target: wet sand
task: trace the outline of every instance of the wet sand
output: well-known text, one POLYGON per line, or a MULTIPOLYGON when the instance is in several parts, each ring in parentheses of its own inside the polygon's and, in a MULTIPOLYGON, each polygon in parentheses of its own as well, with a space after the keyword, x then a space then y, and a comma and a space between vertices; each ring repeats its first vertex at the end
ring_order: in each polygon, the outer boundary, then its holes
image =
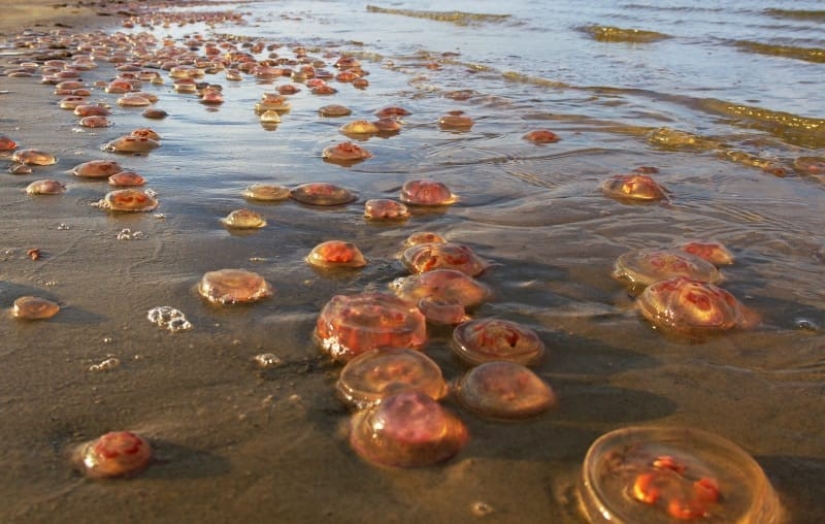
MULTIPOLYGON (((0 427, 0 460, 7 471, 0 483, 3 522, 51 522, 57 515, 74 522, 94 522, 111 517, 126 521, 277 522, 581 522, 576 493, 581 462, 588 447, 603 432, 629 424, 695 425, 722 433, 753 453, 802 523, 822 514, 819 481, 825 469, 820 447, 804 426, 821 422, 821 395, 792 381, 767 385, 759 373, 736 368, 736 357, 748 353, 771 363, 775 358, 761 333, 738 333, 681 354, 685 346, 662 344, 643 323, 612 312, 579 311, 561 298, 574 296, 589 304, 609 300, 575 283, 610 281, 601 269, 564 264, 586 253, 576 230, 563 227, 580 212, 572 198, 549 219, 535 202, 522 205, 526 216, 560 225, 558 258, 548 263, 538 247, 547 240, 541 231, 513 235, 509 209, 460 208, 454 213, 477 218, 479 222, 454 227, 453 233, 484 246, 486 255, 502 263, 495 275, 499 305, 485 306, 484 314, 528 315, 542 323, 541 334, 555 349, 540 374, 560 391, 560 407, 550 416, 519 424, 503 424, 465 417, 473 440, 457 459, 443 467, 396 471, 374 468, 357 459, 345 443, 347 412, 332 392, 339 368, 318 352, 309 336, 319 310, 331 293, 355 293, 398 271, 390 259, 377 262, 361 275, 329 281, 296 264, 270 269, 279 255, 237 237, 205 233, 226 203, 203 203, 205 212, 193 216, 162 206, 166 218, 149 215, 107 217, 90 205, 101 193, 99 184, 72 181, 68 196, 36 201, 21 192, 32 177, 3 174, 0 181, 0 217, 3 227, 0 261, 0 307, 6 309, 18 295, 35 294, 55 299, 64 309, 50 322, 1 322, 3 373, 0 401, 4 422, 0 427), (133 480, 91 483, 69 467, 70 449, 103 433, 120 429, 140 431, 156 445, 159 462, 133 480), (206 307, 193 288, 204 271, 239 266, 266 271, 276 279, 276 298, 257 306, 227 309, 206 307), (172 335, 147 323, 146 310, 167 303, 184 311, 197 329, 172 335), (274 352, 287 364, 273 369, 257 369, 250 359, 259 352, 274 352), (87 371, 111 356, 123 362, 113 373, 87 371), (114 239, 125 227, 144 232, 145 238, 131 242, 114 239), (783 426, 800 432, 799 442, 789 444, 783 426), (29 248, 41 248, 44 258, 34 261, 25 254, 29 248), (555 293, 559 303, 548 309, 546 295, 555 293), (794 400, 787 405, 774 399, 787 394, 794 400)), ((2 130, 24 146, 56 152, 58 165, 37 172, 60 175, 90 156, 87 137, 53 121, 54 107, 43 106, 44 92, 29 93, 30 85, 0 78, 2 130)), ((0 21, 4 35, 39 22, 45 30, 58 23, 86 29, 117 22, 84 9, 52 9, 46 1, 29 11, 17 4, 0 21)), ((340 230, 356 234, 369 252, 393 252, 404 235, 358 230, 348 214, 331 212, 325 224, 310 224, 301 235, 318 234, 341 217, 340 230)), ((446 351, 449 333, 437 330, 431 353, 449 377, 457 377, 463 368, 446 351)), ((297 252, 309 238, 277 238, 283 253, 297 252)), ((798 344, 795 333, 771 333, 770 345, 798 344)), ((283 216, 286 225, 300 224, 310 213, 299 209, 283 216)), ((815 344, 807 339, 808 359, 814 362, 815 344)), ((121 129, 142 122, 123 117, 121 129)))

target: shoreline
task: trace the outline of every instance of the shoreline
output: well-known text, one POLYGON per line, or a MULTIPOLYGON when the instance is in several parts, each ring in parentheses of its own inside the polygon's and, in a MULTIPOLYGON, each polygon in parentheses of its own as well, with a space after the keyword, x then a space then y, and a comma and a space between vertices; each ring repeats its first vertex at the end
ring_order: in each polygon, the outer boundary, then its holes
POLYGON ((104 15, 105 11, 93 5, 63 4, 57 4, 52 0, 28 0, 24 2, 12 0, 0 0, 0 37, 5 37, 24 29, 34 29, 38 28, 50 30, 63 28, 81 31, 88 29, 110 26, 117 24, 117 18, 104 15))

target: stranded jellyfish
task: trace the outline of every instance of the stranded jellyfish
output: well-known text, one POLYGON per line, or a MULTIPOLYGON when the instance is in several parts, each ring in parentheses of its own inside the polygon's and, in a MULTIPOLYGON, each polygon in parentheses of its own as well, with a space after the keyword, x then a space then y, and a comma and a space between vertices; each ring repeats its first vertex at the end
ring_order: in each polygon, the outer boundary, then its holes
POLYGON ((408 236, 404 243, 407 246, 412 246, 427 243, 446 243, 447 241, 440 235, 436 233, 428 231, 422 231, 416 232, 408 236))
POLYGON ((481 416, 497 419, 520 419, 532 417, 545 411, 555 404, 556 396, 552 389, 537 375, 525 366, 512 362, 496 361, 482 364, 471 369, 457 382, 455 390, 456 396, 463 406, 481 416))
POLYGON ((365 202, 365 209, 364 214, 365 218, 372 220, 406 220, 410 215, 408 208, 405 204, 389 199, 370 199, 365 202))
POLYGON ((100 128, 109 127, 113 124, 106 116, 98 115, 93 115, 84 117, 79 120, 79 124, 81 127, 96 128, 100 128))
POLYGON ((127 477, 140 472, 152 462, 153 452, 150 444, 146 439, 135 433, 128 431, 116 431, 107 433, 95 440, 82 446, 78 449, 74 458, 83 471, 88 477, 98 479, 106 478, 127 477))
POLYGON ((133 187, 145 185, 145 179, 137 173, 133 171, 121 171, 109 177, 108 180, 109 185, 117 187, 133 187))
POLYGON ((74 108, 73 113, 74 115, 79 117, 102 116, 108 116, 111 114, 111 110, 106 106, 98 104, 82 104, 74 108))
POLYGON ((364 135, 377 134, 379 131, 378 127, 374 124, 366 120, 355 120, 343 125, 339 129, 340 132, 346 135, 364 135))
POLYGON ((98 203, 101 208, 113 211, 126 212, 147 212, 156 209, 158 205, 158 201, 151 195, 144 191, 136 189, 122 189, 109 192, 105 195, 104 199, 98 203))
POLYGON ((461 244, 432 242, 414 245, 405 249, 402 254, 402 262, 411 273, 422 273, 436 269, 453 269, 458 270, 470 276, 476 276, 484 271, 487 265, 470 247, 461 244))
POLYGON ((408 181, 403 185, 400 194, 400 200, 407 204, 422 206, 439 206, 452 204, 458 200, 457 196, 451 192, 449 188, 444 184, 437 181, 426 179, 408 181))
POLYGON ((16 142, 10 138, 4 135, 0 135, 0 152, 4 152, 13 151, 17 146, 16 142))
POLYGON ((434 361, 419 351, 402 348, 385 348, 372 350, 355 357, 346 364, 342 370, 336 386, 339 396, 349 405, 357 409, 362 409, 379 403, 386 398, 404 391, 421 391, 435 400, 439 400, 447 394, 447 387, 439 367, 434 361))
POLYGON ((355 163, 372 157, 373 155, 365 149, 352 142, 344 142, 333 146, 329 146, 323 150, 322 155, 323 159, 329 162, 338 163, 355 163))
POLYGON ((447 460, 459 452, 469 438, 466 427, 460 420, 423 392, 414 391, 401 393, 387 398, 379 404, 356 413, 352 418, 350 443, 355 452, 363 459, 376 465, 398 467, 419 467, 433 465, 447 460))
POLYGON ((641 312, 654 326, 690 335, 699 335, 736 328, 752 327, 758 323, 759 319, 757 314, 742 304, 729 292, 713 284, 685 277, 678 277, 658 282, 647 287, 637 300, 641 312))
POLYGON ((583 467, 582 501, 585 512, 591 522, 625 524, 643 522, 653 524, 671 524, 678 521, 729 522, 763 524, 784 522, 784 515, 777 496, 757 462, 737 445, 716 435, 694 429, 676 428, 637 427, 615 430, 597 439, 587 452, 583 467))
POLYGON ((17 150, 12 156, 12 161, 27 165, 31 165, 46 166, 55 164, 57 160, 54 155, 37 149, 23 149, 21 150, 17 150))
POLYGON ((722 275, 713 264, 695 255, 679 250, 655 249, 642 249, 623 254, 617 260, 614 268, 613 277, 620 280, 629 282, 632 287, 643 287, 658 281, 679 276, 691 277, 698 280, 716 283, 722 280, 722 275))
POLYGON ((150 128, 139 128, 132 131, 129 136, 140 138, 148 138, 156 141, 160 141, 161 139, 160 135, 155 131, 150 128))
POLYGON ((348 108, 342 105, 336 104, 322 106, 319 110, 319 115, 326 117, 341 117, 350 115, 352 111, 348 108))
POLYGON ((12 317, 28 320, 38 320, 51 318, 59 312, 60 308, 56 303, 44 298, 32 296, 23 296, 15 300, 11 311, 12 317))
POLYGON ((313 266, 326 269, 337 268, 359 268, 364 266, 368 263, 357 246, 350 242, 335 240, 329 240, 321 243, 314 247, 306 259, 309 264, 313 266))
POLYGON ((711 263, 716 266, 729 265, 734 264, 734 258, 730 251, 725 246, 718 242, 708 241, 689 241, 676 246, 676 248, 692 255, 697 256, 711 263))
POLYGON ((348 189, 329 183, 306 183, 298 186, 291 191, 290 197, 297 201, 308 205, 321 206, 334 206, 346 204, 352 202, 357 198, 355 194, 348 189))
POLYGON ((254 184, 249 186, 242 191, 242 196, 248 199, 263 201, 279 201, 284 200, 290 197, 290 189, 286 187, 278 185, 262 184, 254 184))
POLYGON ((241 209, 234 210, 225 217, 220 220, 227 228, 236 229, 252 229, 266 227, 266 221, 257 212, 243 208, 241 209))
POLYGON ((124 171, 122 167, 117 162, 108 160, 93 160, 77 165, 72 169, 72 173, 78 177, 91 178, 107 178, 117 173, 124 171))
POLYGON ((488 298, 491 293, 490 289, 470 276, 460 271, 452 269, 436 269, 423 273, 399 278, 392 282, 390 286, 398 297, 413 303, 417 303, 424 298, 444 302, 455 302, 466 307, 471 307, 479 304, 488 298))
POLYGON ((558 142, 561 138, 556 134, 549 130, 539 129, 541 130, 536 130, 526 133, 522 138, 531 142, 540 144, 558 142))
POLYGON ((223 269, 205 273, 199 283, 198 289, 200 294, 213 303, 226 304, 253 302, 271 296, 272 292, 270 285, 259 275, 253 272, 239 269, 223 269))
POLYGON ((46 179, 48 180, 38 180, 31 183, 26 187, 26 193, 30 195, 55 195, 64 193, 66 188, 62 183, 56 180, 46 179))
POLYGON ((507 361, 527 365, 535 364, 543 357, 545 349, 544 344, 535 332, 527 326, 511 321, 500 319, 481 319, 465 322, 457 326, 453 333, 453 349, 456 354, 471 365, 475 365, 493 361, 507 361))
POLYGON ((445 115, 439 118, 438 123, 440 128, 446 130, 463 131, 467 131, 475 124, 471 117, 465 115, 463 111, 458 110, 456 111, 452 111, 445 115))
POLYGON ((364 293, 350 296, 338 295, 332 298, 323 308, 316 323, 315 337, 320 346, 333 358, 340 361, 348 361, 356 356, 372 349, 393 347, 417 349, 426 342, 426 323, 423 314, 414 306, 395 296, 382 293, 364 293))
POLYGON ((602 189, 607 195, 620 200, 649 201, 655 201, 667 198, 666 189, 653 180, 649 175, 641 174, 619 174, 609 178, 601 185, 602 189))
POLYGON ((151 138, 134 136, 129 135, 117 138, 106 144, 103 149, 109 152, 129 154, 144 154, 160 147, 160 143, 156 140, 151 138))
POLYGON ((405 116, 409 116, 411 112, 401 107, 397 106, 389 106, 375 111, 375 115, 379 118, 397 118, 405 116))

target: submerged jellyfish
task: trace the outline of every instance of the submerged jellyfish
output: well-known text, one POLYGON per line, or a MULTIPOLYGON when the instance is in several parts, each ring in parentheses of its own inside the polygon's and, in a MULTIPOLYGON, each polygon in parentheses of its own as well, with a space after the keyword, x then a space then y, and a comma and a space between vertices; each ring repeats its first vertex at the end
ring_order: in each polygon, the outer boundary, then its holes
POLYGON ((422 392, 415 391, 401 393, 387 398, 378 405, 360 411, 352 417, 350 443, 355 452, 363 459, 377 465, 399 467, 419 467, 432 465, 445 461, 457 454, 469 438, 467 430, 463 423, 434 400, 422 392))
POLYGON ((701 335, 738 328, 754 327, 759 321, 758 315, 742 304, 729 292, 713 284, 685 277, 677 277, 658 282, 647 287, 637 300, 641 312, 654 326, 690 335, 701 335))
POLYGON ((379 131, 378 127, 374 124, 366 120, 355 120, 345 124, 339 128, 340 132, 346 135, 364 135, 377 134, 379 131))
POLYGON ((240 269, 223 269, 205 273, 199 283, 198 289, 200 294, 213 303, 228 304, 252 302, 268 297, 272 295, 272 289, 263 277, 253 272, 240 269))
POLYGON ((439 206, 452 204, 458 200, 457 196, 451 192, 449 188, 444 184, 437 181, 425 179, 407 181, 402 187, 400 194, 400 200, 407 204, 422 206, 439 206))
POLYGON ((257 212, 244 208, 240 209, 234 210, 225 217, 220 220, 227 228, 234 229, 254 229, 266 226, 266 221, 257 212))
POLYGON ((103 149, 110 152, 128 154, 143 154, 147 153, 161 146, 157 140, 151 138, 134 136, 129 135, 117 138, 106 144, 103 149))
POLYGON ((144 191, 136 189, 122 189, 109 192, 105 195, 104 199, 98 203, 101 208, 113 211, 126 212, 147 212, 156 209, 159 203, 153 196, 144 191))
POLYGON ((48 180, 38 180, 31 183, 26 187, 26 193, 30 195, 55 195, 64 193, 67 187, 57 180, 46 179, 48 180))
POLYGON ((414 245, 405 249, 402 254, 402 262, 411 273, 422 273, 436 269, 453 269, 458 270, 470 276, 477 276, 485 270, 488 265, 469 247, 464 244, 431 242, 414 245))
POLYGON ((60 309, 59 305, 54 302, 44 298, 32 296, 23 296, 15 300, 11 311, 12 317, 28 320, 38 320, 51 318, 58 313, 60 309))
POLYGON ((55 156, 49 153, 35 149, 23 149, 15 151, 12 157, 12 161, 28 165, 46 166, 55 164, 57 160, 55 156))
POLYGON ((122 167, 117 162, 108 160, 92 160, 78 165, 73 168, 72 173, 77 176, 87 178, 107 178, 117 173, 124 171, 122 167))
POLYGON ((456 384, 455 393, 460 403, 468 409, 482 416, 497 419, 520 419, 535 416, 545 411, 555 404, 556 396, 552 389, 537 375, 525 366, 513 362, 497 361, 484 363, 469 370, 456 384))
POLYGON ((643 249, 622 254, 616 261, 613 274, 614 278, 628 282, 634 287, 643 287, 658 281, 678 276, 684 276, 712 283, 716 283, 722 280, 722 275, 713 264, 699 257, 680 250, 656 249, 643 249))
POLYGON ((439 400, 447 394, 447 387, 439 367, 434 361, 419 351, 402 348, 386 348, 371 350, 352 359, 344 366, 336 385, 339 396, 349 405, 360 410, 379 403, 384 399, 403 391, 421 391, 435 400, 439 400))
POLYGON ((464 112, 459 110, 449 112, 447 115, 440 117, 438 121, 439 127, 445 130, 464 131, 468 130, 475 124, 472 118, 464 114, 464 112))
POLYGON ((602 185, 602 189, 607 195, 620 200, 649 201, 655 201, 667 198, 667 192, 665 188, 660 185, 649 176, 644 174, 623 174, 615 175, 607 179, 602 185))
POLYGON ((346 204, 354 201, 357 197, 354 193, 347 189, 330 183, 306 183, 298 186, 292 190, 290 196, 295 200, 305 204, 319 206, 334 206, 346 204))
POLYGON ((372 220, 405 220, 409 218, 410 214, 407 206, 400 202, 389 199, 370 199, 365 202, 365 209, 364 214, 365 218, 372 220))
POLYGON ((350 115, 352 112, 350 109, 342 105, 336 104, 332 104, 323 106, 319 110, 319 115, 327 117, 341 117, 350 115))
POLYGON ((360 250, 355 244, 349 242, 337 240, 329 240, 321 243, 314 247, 306 259, 309 264, 313 266, 325 269, 338 268, 359 268, 365 266, 367 262, 360 250))
POLYGON ((351 296, 339 295, 332 298, 323 308, 316 323, 315 337, 320 346, 333 358, 340 361, 347 361, 362 353, 373 349, 393 347, 417 349, 426 342, 426 323, 423 314, 414 306, 395 296, 382 293, 365 293, 351 296))
POLYGON ((150 443, 140 435, 129 431, 115 431, 103 435, 97 439, 80 447, 76 452, 74 459, 82 470, 88 477, 98 479, 106 478, 127 477, 143 471, 152 461, 153 453, 150 443))
POLYGON ((734 258, 730 251, 722 244, 718 242, 708 241, 691 241, 678 244, 676 248, 692 255, 697 256, 711 263, 716 266, 729 265, 734 264, 734 258))
POLYGON ((355 163, 372 157, 373 155, 365 149, 352 142, 345 142, 325 148, 322 154, 324 160, 335 163, 355 163))
POLYGON ((456 354, 471 365, 475 365, 493 361, 507 361, 527 365, 535 364, 543 357, 545 350, 544 344, 535 332, 528 327, 516 322, 500 319, 481 319, 465 322, 457 326, 453 333, 453 349, 456 354))
POLYGON ((244 189, 241 194, 247 199, 265 201, 277 201, 284 200, 290 197, 290 189, 284 186, 267 184, 253 184, 244 189))
POLYGON ((522 138, 531 142, 540 144, 557 142, 561 139, 559 136, 550 130, 541 129, 539 130, 534 130, 525 134, 522 138))
POLYGON ((145 179, 137 173, 133 171, 122 171, 117 173, 116 173, 108 178, 108 183, 113 186, 118 187, 133 187, 145 185, 145 179))

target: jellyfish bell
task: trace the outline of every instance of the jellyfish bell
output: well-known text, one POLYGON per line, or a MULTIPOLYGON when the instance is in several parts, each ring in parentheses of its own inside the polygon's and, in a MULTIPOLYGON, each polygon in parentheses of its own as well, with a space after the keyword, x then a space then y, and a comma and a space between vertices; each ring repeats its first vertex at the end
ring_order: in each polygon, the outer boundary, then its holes
POLYGON ((241 209, 233 210, 225 217, 220 220, 227 228, 234 229, 254 229, 261 228, 266 226, 266 220, 258 213, 249 209, 243 208, 241 209))
POLYGON ((683 251, 692 255, 697 256, 711 263, 716 266, 730 265, 734 263, 734 256, 723 244, 713 241, 688 241, 676 245, 676 249, 683 251))
POLYGON ((26 193, 30 195, 56 195, 64 193, 66 189, 66 186, 57 180, 46 179, 48 180, 38 180, 30 183, 26 188, 26 193))
POLYGON ((314 247, 306 259, 309 264, 315 267, 324 269, 343 268, 362 268, 368 263, 359 248, 354 244, 350 242, 338 240, 329 240, 321 243, 314 247))
POLYGON ((105 196, 99 203, 100 207, 111 211, 122 212, 147 212, 152 211, 158 207, 159 203, 151 194, 145 191, 137 189, 128 188, 109 192, 105 196))
POLYGON ((391 287, 397 296, 405 300, 416 303, 423 299, 445 303, 457 303, 465 307, 475 306, 486 300, 491 294, 490 288, 461 271, 450 269, 436 269, 431 271, 399 278, 391 283, 391 287))
POLYGON ((655 282, 678 276, 683 276, 712 283, 718 283, 723 279, 722 275, 714 265, 700 257, 681 250, 671 249, 644 249, 628 252, 622 255, 616 260, 612 276, 619 280, 628 282, 633 289, 642 288, 655 282))
POLYGON ((107 143, 103 148, 105 151, 126 154, 146 154, 157 148, 161 145, 157 140, 148 137, 134 136, 129 135, 117 138, 107 143))
POLYGON ((14 152, 11 159, 14 162, 28 165, 45 166, 56 164, 57 160, 53 154, 38 149, 21 149, 14 152))
POLYGON ((532 371, 523 365, 517 363, 504 361, 486 362, 472 368, 457 382, 455 389, 456 397, 462 405, 480 416, 488 418, 513 420, 534 417, 546 411, 556 403, 556 396, 551 387, 532 371))
POLYGON ((108 178, 109 185, 116 187, 135 187, 144 185, 146 182, 142 176, 133 171, 126 170, 114 174, 108 178))
POLYGON ((549 130, 543 129, 538 130, 534 130, 527 133, 522 138, 528 141, 538 144, 542 144, 558 142, 560 138, 557 134, 549 130))
POLYGON ((470 276, 476 276, 482 273, 487 267, 487 263, 480 258, 469 246, 448 242, 431 242, 412 245, 402 252, 401 259, 405 267, 412 273, 422 273, 438 269, 452 269, 460 271, 470 276))
POLYGON ((41 320, 50 318, 57 314, 60 310, 60 306, 56 303, 50 300, 41 297, 31 296, 25 296, 17 298, 14 302, 11 312, 13 317, 25 320, 41 320))
POLYGON ((143 437, 131 431, 114 431, 105 434, 93 441, 80 446, 73 455, 73 459, 78 468, 88 477, 94 479, 117 478, 130 477, 142 471, 150 465, 153 460, 153 451, 150 443, 143 437))
POLYGON ((300 185, 291 190, 290 197, 293 199, 304 204, 316 206, 334 206, 343 205, 354 201, 358 198, 355 193, 345 188, 334 184, 317 182, 318 183, 309 183, 300 185))
POLYGON ((621 174, 613 176, 604 181, 601 187, 604 193, 609 196, 621 201, 657 201, 667 199, 667 190, 659 184, 650 176, 645 174, 634 173, 632 174, 621 174))
POLYGON ((221 304, 232 304, 253 302, 271 296, 273 292, 271 287, 263 277, 253 272, 240 269, 223 269, 205 273, 199 282, 198 290, 201 295, 211 302, 221 304))
POLYGON ((290 189, 284 186, 269 184, 252 184, 243 190, 241 194, 245 198, 252 200, 267 201, 271 202, 284 200, 290 197, 290 189))
POLYGON ((444 183, 428 179, 408 180, 402 187, 400 194, 400 199, 403 203, 419 206, 438 206, 449 205, 456 202, 458 198, 444 183))
POLYGON ((359 162, 373 157, 372 153, 352 142, 344 142, 325 148, 322 153, 322 158, 326 161, 334 163, 342 163, 346 164, 359 162))
POLYGON ((524 365, 532 365, 538 363, 544 357, 545 349, 544 343, 533 330, 523 324, 502 319, 489 318, 468 321, 458 325, 453 332, 453 341, 452 348, 455 354, 469 364, 476 365, 493 361, 504 361, 513 362, 524 365))
POLYGON ((108 178, 117 173, 124 171, 120 164, 114 161, 108 160, 92 160, 79 164, 72 169, 72 173, 76 176, 84 178, 108 178))
POLYGON ((409 209, 403 203, 388 199, 370 199, 365 202, 365 206, 364 217, 370 220, 390 220, 395 221, 408 219, 410 215, 409 209))

